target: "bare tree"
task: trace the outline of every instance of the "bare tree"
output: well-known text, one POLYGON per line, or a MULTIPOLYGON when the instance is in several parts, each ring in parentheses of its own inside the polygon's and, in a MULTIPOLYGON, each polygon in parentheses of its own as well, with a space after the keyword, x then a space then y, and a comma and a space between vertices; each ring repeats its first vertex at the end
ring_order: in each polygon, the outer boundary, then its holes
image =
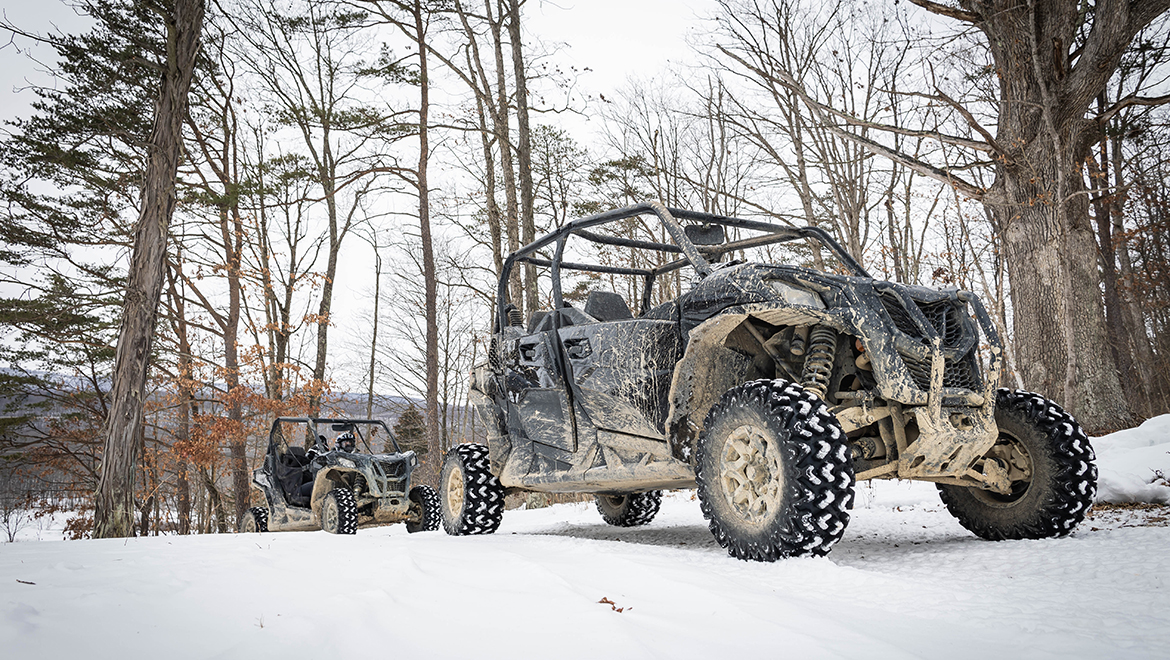
POLYGON ((165 277, 167 230, 175 205, 175 179, 182 148, 182 127, 197 56, 205 8, 203 0, 176 0, 170 12, 157 8, 162 15, 167 33, 167 53, 150 141, 151 146, 127 283, 126 301, 117 346, 114 378, 111 390, 111 408, 106 428, 101 474, 95 499, 95 538, 133 536, 134 485, 146 383, 158 305, 165 277))
POLYGON ((938 88, 918 93, 936 105, 950 107, 964 120, 967 134, 945 133, 937 123, 914 131, 851 115, 827 100, 819 100, 784 67, 765 72, 737 52, 734 38, 721 50, 751 75, 773 79, 800 97, 816 121, 841 137, 956 189, 962 195, 982 202, 991 211, 997 230, 1004 235, 1006 261, 1013 291, 1015 337, 1024 383, 1060 399, 1091 431, 1127 427, 1132 420, 1113 358, 1099 349, 1110 342, 1101 310, 1097 264, 1082 257, 1095 249, 1088 211, 1088 197, 1081 172, 1082 164, 1101 134, 1097 126, 1125 106, 1170 100, 1141 97, 1138 89, 1101 114, 1091 113, 1089 108, 1110 78, 1135 35, 1170 7, 1170 0, 1106 0, 1094 3, 1091 15, 1082 15, 1080 5, 1054 0, 1030 0, 1024 2, 961 0, 958 7, 925 0, 912 0, 917 6, 975 28, 984 38, 991 68, 998 76, 998 98, 993 109, 997 125, 993 135, 969 108, 938 88), (960 166, 952 160, 940 168, 879 141, 877 133, 921 136, 968 155, 960 166), (985 188, 965 176, 964 168, 983 166, 994 172, 994 182, 985 188))

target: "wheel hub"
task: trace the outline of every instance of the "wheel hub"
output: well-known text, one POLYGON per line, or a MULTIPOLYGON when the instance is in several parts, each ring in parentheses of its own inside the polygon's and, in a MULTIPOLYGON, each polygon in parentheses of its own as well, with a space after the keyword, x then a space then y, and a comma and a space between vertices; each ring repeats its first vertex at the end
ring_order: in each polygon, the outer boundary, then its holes
POLYGON ((452 513, 457 514, 462 510, 465 496, 464 489, 464 484, 462 471, 458 469, 452 469, 448 475, 445 486, 446 498, 452 513))
POLYGON ((743 425, 732 431, 725 444, 720 459, 721 474, 720 479, 726 498, 736 512, 749 523, 761 523, 779 508, 783 480, 778 451, 774 443, 770 444, 760 430, 751 425, 743 425))
POLYGON ((337 506, 332 497, 325 499, 322 506, 322 527, 327 530, 334 530, 338 529, 339 517, 337 506))
POLYGON ((987 490, 976 491, 976 497, 993 506, 999 506, 1012 503, 1023 497, 1030 488, 1035 468, 1030 454, 1018 439, 1002 431, 996 445, 987 453, 987 459, 997 461, 1002 467, 1011 484, 1009 492, 1000 493, 987 490))

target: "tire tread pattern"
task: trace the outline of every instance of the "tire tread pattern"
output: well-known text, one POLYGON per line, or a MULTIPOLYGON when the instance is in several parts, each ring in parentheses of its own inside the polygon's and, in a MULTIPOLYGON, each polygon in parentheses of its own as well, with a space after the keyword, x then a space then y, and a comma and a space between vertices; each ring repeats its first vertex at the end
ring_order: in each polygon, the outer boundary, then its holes
POLYGON ((781 558, 808 555, 824 557, 841 538, 848 524, 855 480, 851 455, 838 422, 821 399, 801 386, 781 379, 747 382, 728 391, 709 412, 699 438, 696 477, 702 511, 717 542, 733 556, 741 559, 770 562, 781 558), (792 482, 786 486, 796 495, 790 499, 786 519, 770 528, 766 542, 752 541, 737 534, 735 521, 720 521, 709 503, 712 497, 724 497, 718 475, 706 473, 703 458, 709 442, 708 432, 715 420, 742 406, 755 407, 779 429, 788 430, 787 441, 781 443, 783 460, 793 468, 786 473, 792 482))
POLYGON ((267 508, 261 507, 251 507, 248 511, 247 515, 251 515, 255 521, 257 532, 268 532, 268 512, 267 508))
POLYGON ((446 533, 457 536, 495 533, 501 522, 504 509, 504 490, 497 477, 491 472, 488 448, 484 445, 476 443, 462 443, 450 449, 444 461, 459 460, 464 478, 464 500, 462 509, 452 521, 443 515, 443 525, 446 533))
POLYGON ((1011 528, 996 525, 966 509, 961 489, 939 485, 940 497, 950 513, 968 530, 980 537, 989 540, 1039 539, 1066 536, 1084 519, 1095 500, 1097 489, 1097 471, 1094 452, 1087 436, 1077 421, 1057 404, 1041 395, 1033 392, 1000 388, 997 392, 996 408, 1019 414, 1047 437, 1050 449, 1049 456, 1055 466, 1055 472, 1050 483, 1052 490, 1051 495, 1045 498, 1032 520, 1011 528))
POLYGON ((335 533, 349 535, 356 534, 358 525, 358 513, 352 489, 339 487, 331 490, 325 497, 333 497, 337 505, 338 511, 338 529, 335 533))
POLYGON ((662 495, 661 491, 656 490, 625 495, 623 505, 615 512, 611 509, 606 508, 601 498, 605 495, 597 495, 597 508, 605 522, 613 526, 626 527, 632 527, 645 525, 651 522, 660 510, 662 495))
POLYGON ((422 517, 418 522, 407 521, 406 526, 409 533, 437 530, 441 522, 441 505, 438 493, 433 487, 426 485, 419 485, 411 488, 408 496, 410 500, 418 503, 422 512, 422 517))

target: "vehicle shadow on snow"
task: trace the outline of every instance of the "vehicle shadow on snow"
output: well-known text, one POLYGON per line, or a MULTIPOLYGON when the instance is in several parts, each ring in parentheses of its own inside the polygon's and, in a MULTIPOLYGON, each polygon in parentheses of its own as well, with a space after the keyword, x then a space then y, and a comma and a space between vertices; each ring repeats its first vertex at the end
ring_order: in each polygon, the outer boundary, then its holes
POLYGON ((699 525, 684 525, 664 527, 651 526, 647 527, 621 528, 604 524, 572 525, 567 524, 558 528, 532 533, 539 536, 556 536, 606 541, 612 541, 652 546, 723 551, 715 540, 707 527, 699 525))
MULTIPOLYGON (((904 529, 888 530, 881 534, 864 533, 852 535, 847 531, 843 539, 835 545, 829 555, 836 563, 848 565, 887 558, 899 558, 904 561, 907 556, 947 555, 968 550, 970 546, 988 543, 961 531, 950 533, 927 533, 908 527, 904 529)), ((530 533, 536 536, 554 536, 616 542, 710 552, 725 553, 705 525, 681 525, 665 527, 647 527, 621 528, 603 524, 566 524, 559 527, 530 533)))

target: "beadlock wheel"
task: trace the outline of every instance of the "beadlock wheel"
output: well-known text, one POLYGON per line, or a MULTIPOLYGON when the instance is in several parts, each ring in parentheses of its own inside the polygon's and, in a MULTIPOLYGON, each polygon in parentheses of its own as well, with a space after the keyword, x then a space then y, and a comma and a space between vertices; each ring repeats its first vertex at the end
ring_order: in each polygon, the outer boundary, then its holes
POLYGON ((720 477, 723 493, 732 507, 748 522, 758 524, 763 522, 780 508, 784 478, 780 463, 780 453, 776 444, 771 442, 771 452, 763 431, 749 424, 734 429, 726 441, 720 463, 720 477))
POLYGON ((498 479, 491 473, 487 447, 481 444, 465 443, 453 447, 446 455, 440 477, 442 522, 445 531, 452 535, 490 534, 496 531, 501 523, 504 507, 504 490, 498 479))
POLYGON ((320 512, 321 526, 324 531, 335 534, 356 534, 357 528, 357 511, 353 493, 349 488, 333 488, 322 500, 320 512))
POLYGON ((849 520, 848 508, 852 504, 854 479, 851 456, 838 422, 819 398, 798 385, 781 380, 759 380, 731 388, 709 412, 697 443, 696 481, 702 510, 717 541, 735 558, 771 562, 783 557, 826 554, 843 535, 849 520))

